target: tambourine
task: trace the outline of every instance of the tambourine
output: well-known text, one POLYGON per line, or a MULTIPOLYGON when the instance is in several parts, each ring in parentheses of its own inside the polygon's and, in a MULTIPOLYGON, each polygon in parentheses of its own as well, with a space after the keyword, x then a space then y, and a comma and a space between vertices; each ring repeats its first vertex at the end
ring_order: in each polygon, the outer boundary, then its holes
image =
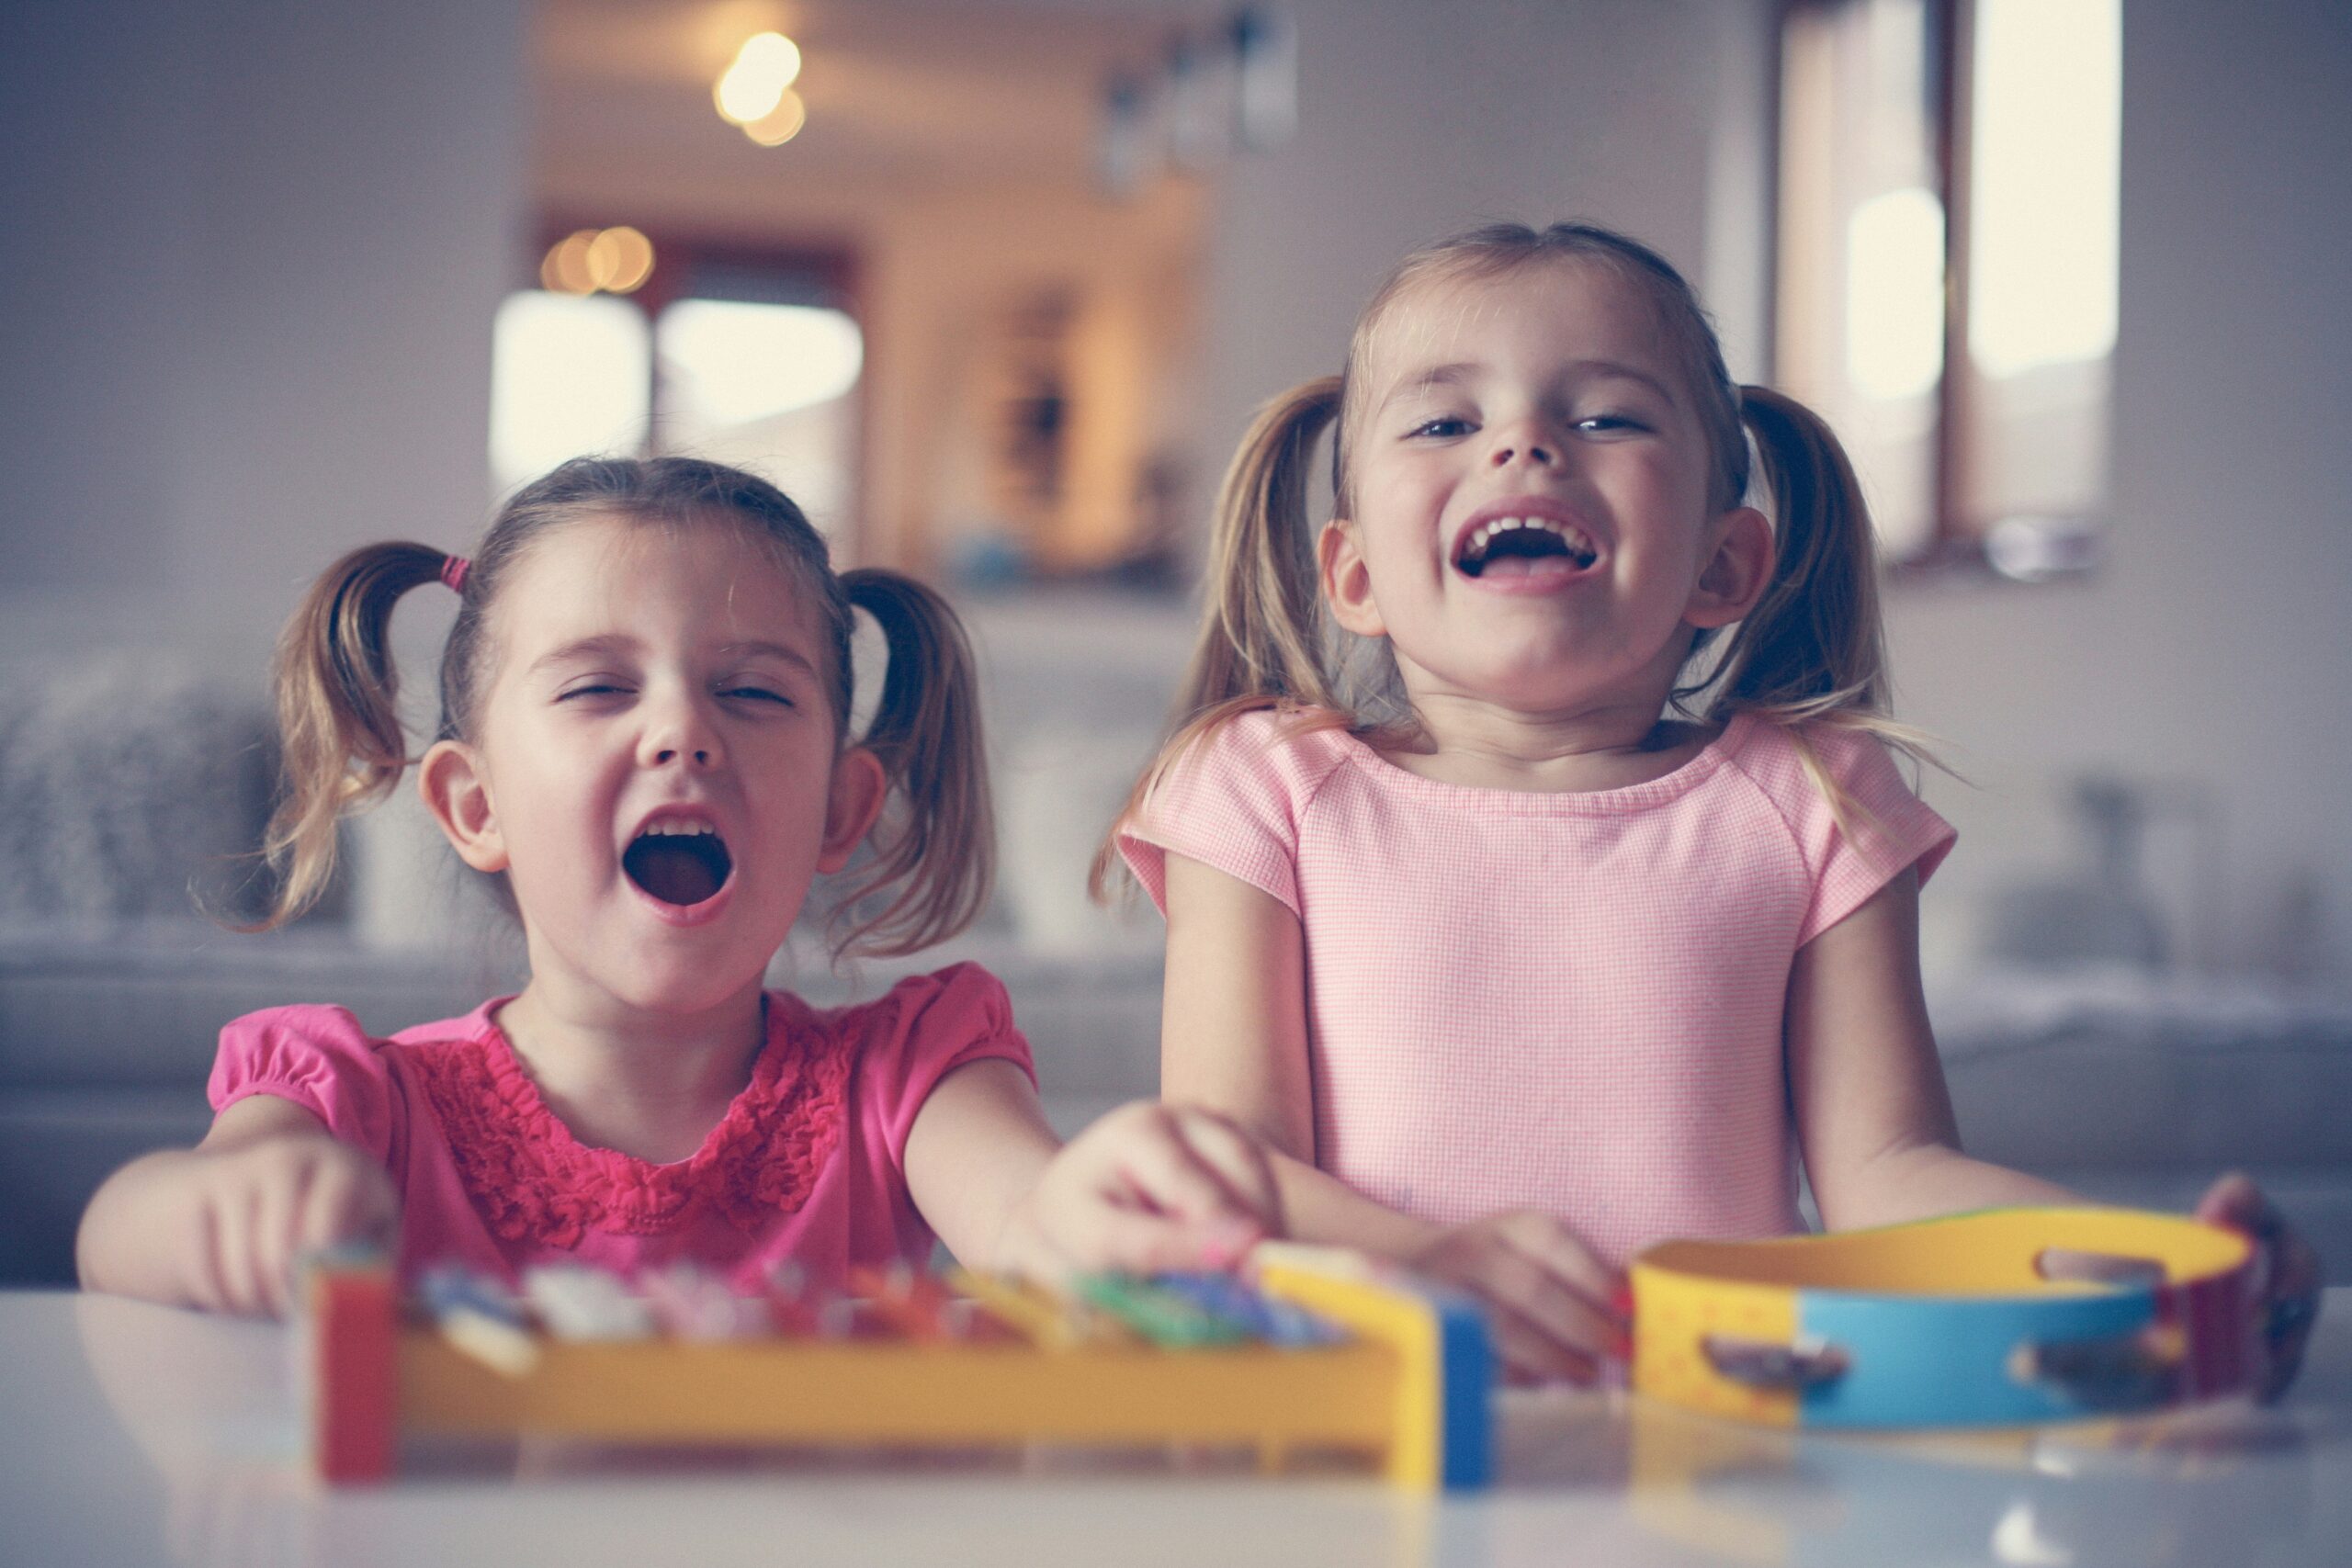
POLYGON ((1673 1241, 1649 1248, 1630 1266, 1634 1328, 1631 1386, 1638 1393, 1712 1415, 1785 1427, 1861 1428, 2004 1426, 2130 1414, 2248 1392, 2258 1373, 2256 1248, 2244 1234, 2180 1216, 2118 1209, 1999 1209, 1879 1229, 1749 1242, 1673 1241))

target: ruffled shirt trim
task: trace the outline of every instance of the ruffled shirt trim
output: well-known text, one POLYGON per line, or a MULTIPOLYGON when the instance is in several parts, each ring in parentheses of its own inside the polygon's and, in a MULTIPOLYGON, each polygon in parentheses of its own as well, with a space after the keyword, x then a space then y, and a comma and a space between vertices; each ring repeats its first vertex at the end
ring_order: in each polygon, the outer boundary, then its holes
POLYGON ((417 1044, 408 1054, 443 1128, 458 1174, 477 1211, 493 1233, 504 1241, 574 1248, 588 1232, 645 1235, 675 1231, 714 1212, 748 1235, 804 1206, 842 1138, 852 1050, 840 1032, 790 1025, 786 1009, 766 1002, 766 1036, 748 1083, 694 1156, 663 1165, 582 1144, 548 1107, 490 1014, 508 998, 497 998, 474 1013, 472 1035, 417 1044))

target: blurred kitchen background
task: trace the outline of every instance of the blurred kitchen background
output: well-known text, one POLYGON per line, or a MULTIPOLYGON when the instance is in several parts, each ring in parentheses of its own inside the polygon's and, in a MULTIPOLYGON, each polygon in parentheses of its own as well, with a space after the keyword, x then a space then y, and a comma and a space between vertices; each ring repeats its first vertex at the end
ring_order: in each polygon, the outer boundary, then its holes
MULTIPOLYGON (((0 12, 0 357, 11 392, 0 449, 0 1281, 67 1280, 74 1219, 104 1171, 143 1148, 200 1136, 214 1032, 235 1013, 292 999, 347 1002, 379 1033, 466 1009, 514 975, 520 946, 404 801, 353 827, 348 874, 319 916, 267 939, 230 935, 195 909, 238 910, 270 783, 265 676, 272 638, 305 583, 342 549, 385 536, 467 548, 504 489, 579 450, 695 451, 762 468, 806 502, 847 563, 895 564, 939 582, 968 614, 986 669, 1005 869, 988 919, 950 950, 1004 973, 1063 1122, 1156 1087, 1157 919, 1086 901, 1086 860, 1158 732, 1187 644, 1207 500, 1254 403, 1336 365, 1362 299, 1402 251, 1476 220, 1589 216, 1656 243, 1702 288, 1738 375, 1815 400, 1846 431, 1879 508, 1899 706, 1964 777, 1922 781, 1963 837, 1924 903, 1937 1024, 1971 1147, 2120 1201, 2183 1204, 2227 1164, 2261 1176, 2352 1282, 2351 502, 2352 7, 2327 0, 407 0, 398 6, 248 0, 83 0, 0 12)), ((778 976, 826 1000, 876 990, 906 964, 833 970, 813 941, 780 959, 778 976)), ((420 595, 401 626, 420 728, 446 605, 420 595)))

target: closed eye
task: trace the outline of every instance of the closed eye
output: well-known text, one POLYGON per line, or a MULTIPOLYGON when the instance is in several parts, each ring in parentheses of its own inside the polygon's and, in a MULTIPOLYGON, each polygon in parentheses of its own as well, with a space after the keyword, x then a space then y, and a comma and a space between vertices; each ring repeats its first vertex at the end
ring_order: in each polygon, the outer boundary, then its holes
POLYGON ((1408 438, 1421 436, 1439 438, 1451 438, 1469 434, 1476 428, 1470 420, 1457 416, 1443 416, 1424 422, 1407 432, 1408 438))
POLYGON ((755 685, 738 685, 723 689, 719 694, 723 697, 746 701, 773 703, 787 707, 797 706, 793 699, 782 693, 767 687, 755 685))
POLYGON ((627 694, 630 688, 612 683, 595 682, 569 688, 560 692, 555 701, 561 703, 585 697, 627 694))

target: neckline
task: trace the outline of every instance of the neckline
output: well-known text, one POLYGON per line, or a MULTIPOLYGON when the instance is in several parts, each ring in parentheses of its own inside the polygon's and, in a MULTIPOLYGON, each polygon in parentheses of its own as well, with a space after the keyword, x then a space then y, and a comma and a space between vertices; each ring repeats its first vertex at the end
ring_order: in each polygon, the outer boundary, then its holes
POLYGON ((1757 719, 1750 712, 1735 712, 1721 730, 1692 755, 1669 772, 1637 783, 1592 791, 1537 791, 1462 784, 1428 778, 1391 761, 1359 736, 1343 729, 1334 729, 1348 761, 1385 789, 1485 811, 1516 815, 1612 815, 1651 808, 1680 798, 1715 773, 1744 743, 1757 719))
POLYGON ((655 1161, 582 1138, 549 1104, 494 1014, 520 993, 487 1000, 477 1011, 476 1039, 483 1047, 483 1064, 495 1092, 519 1123, 527 1127, 545 1144, 594 1165, 645 1173, 684 1173, 711 1165, 741 1136, 741 1130, 772 1095, 785 1053, 777 1048, 786 1031, 783 1010, 775 1006, 772 993, 762 991, 762 1039, 752 1059, 749 1076, 692 1153, 675 1161, 655 1161))
POLYGON ((468 1032, 413 1056, 462 1185, 485 1223, 503 1239, 572 1249, 590 1233, 644 1235, 677 1231, 713 1213, 746 1235, 805 1205, 842 1142, 853 1043, 839 1031, 822 1026, 788 993, 768 992, 764 1035, 749 1081, 691 1156, 665 1164, 584 1143, 548 1107, 491 1015, 507 998, 483 1003, 468 1032))

